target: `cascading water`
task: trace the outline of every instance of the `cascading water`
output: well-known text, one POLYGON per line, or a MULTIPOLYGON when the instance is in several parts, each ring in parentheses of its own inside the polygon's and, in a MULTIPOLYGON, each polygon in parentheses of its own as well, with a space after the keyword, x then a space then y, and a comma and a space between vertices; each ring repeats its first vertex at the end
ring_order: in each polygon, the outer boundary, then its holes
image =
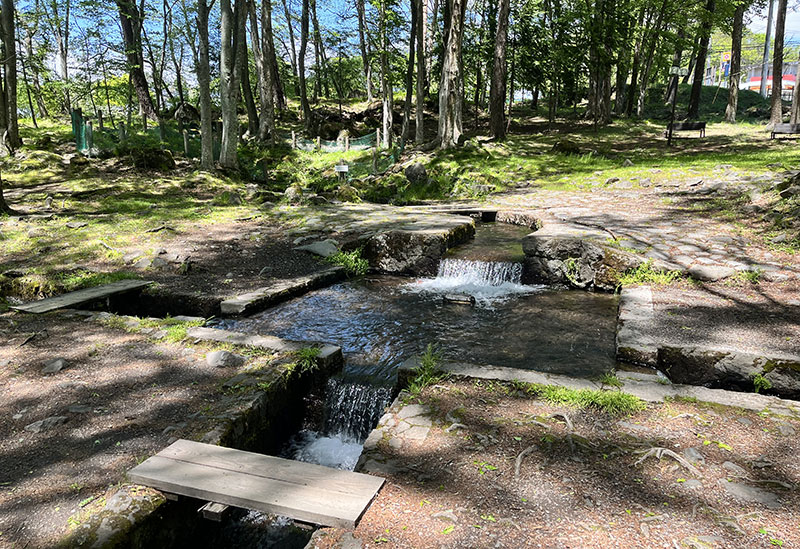
POLYGON ((444 259, 440 261, 436 278, 430 279, 422 279, 408 285, 408 290, 416 292, 450 294, 452 293, 473 296, 479 305, 489 305, 496 302, 505 300, 513 296, 527 294, 537 291, 538 287, 521 284, 522 272, 522 264, 514 262, 479 261, 460 259, 444 259))
POLYGON ((363 442, 377 423, 392 397, 392 390, 388 387, 375 386, 341 378, 330 378, 327 383, 326 392, 325 415, 321 432, 303 430, 291 439, 284 454, 293 459, 341 469, 353 470, 361 453, 363 442))

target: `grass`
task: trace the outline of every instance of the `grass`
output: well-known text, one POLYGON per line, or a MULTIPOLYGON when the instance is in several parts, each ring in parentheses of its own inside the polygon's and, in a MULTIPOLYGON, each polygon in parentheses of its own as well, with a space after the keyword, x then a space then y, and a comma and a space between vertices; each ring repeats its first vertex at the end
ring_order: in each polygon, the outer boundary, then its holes
POLYGON ((327 258, 328 262, 344 267, 349 277, 363 276, 369 271, 369 262, 365 259, 361 257, 362 249, 360 248, 349 252, 341 251, 327 258))
POLYGON ((636 268, 628 270, 619 277, 618 282, 618 288, 623 287, 642 284, 661 285, 669 285, 682 277, 681 273, 677 271, 662 270, 654 267, 651 259, 647 259, 636 268))
POLYGON ((409 381, 407 389, 410 394, 414 396, 418 395, 424 388, 439 382, 447 376, 439 370, 439 365, 441 361, 441 353, 433 344, 429 343, 426 348, 425 352, 420 356, 420 363, 418 367, 414 369, 413 376, 409 381))
POLYGON ((553 404, 569 406, 580 408, 589 408, 615 415, 631 414, 644 409, 646 404, 637 397, 618 391, 587 389, 573 389, 559 386, 539 384, 524 384, 525 392, 529 395, 539 398, 553 404))

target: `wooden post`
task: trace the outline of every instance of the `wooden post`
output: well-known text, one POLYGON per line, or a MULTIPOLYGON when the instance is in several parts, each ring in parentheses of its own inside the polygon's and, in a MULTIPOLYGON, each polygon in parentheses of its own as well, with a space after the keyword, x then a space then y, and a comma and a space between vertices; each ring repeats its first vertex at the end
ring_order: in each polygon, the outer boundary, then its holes
POLYGON ((376 130, 376 148, 379 149, 381 145, 381 129, 379 128, 377 129, 376 130))
POLYGON ((184 128, 182 131, 183 139, 184 150, 184 154, 187 159, 190 157, 189 146, 189 136, 188 129, 184 128))
POLYGON ((93 145, 93 125, 91 120, 87 122, 86 131, 86 136, 87 156, 91 157, 91 152, 93 145))
POLYGON ((316 150, 318 153, 321 149, 321 138, 322 137, 318 136, 316 138, 316 150))
POLYGON ((297 142, 296 133, 293 129, 291 133, 292 144, 292 148, 293 150, 297 148, 297 142))
POLYGON ((373 175, 377 175, 377 158, 378 160, 377 146, 372 149, 372 163, 371 170, 373 175))
POLYGON ((98 116, 98 128, 99 132, 104 130, 104 126, 103 111, 99 110, 97 114, 98 116))
POLYGON ((120 142, 124 142, 127 138, 126 125, 124 121, 121 121, 119 125, 119 138, 120 142))
POLYGON ((350 144, 349 135, 345 135, 344 145, 345 149, 345 152, 349 151, 350 147, 350 144))

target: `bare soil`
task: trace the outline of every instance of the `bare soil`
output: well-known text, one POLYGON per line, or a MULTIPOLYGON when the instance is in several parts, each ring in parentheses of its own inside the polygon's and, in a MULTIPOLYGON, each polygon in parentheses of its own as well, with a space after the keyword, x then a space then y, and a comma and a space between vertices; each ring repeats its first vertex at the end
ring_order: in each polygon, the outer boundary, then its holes
MULTIPOLYGON (((601 412, 555 406, 519 393, 509 384, 474 380, 450 381, 424 390, 419 400, 435 409, 433 426, 425 441, 395 449, 385 441, 378 444, 383 453, 404 466, 401 470, 388 475, 388 481, 353 534, 366 547, 538 547, 551 548, 662 547, 667 548, 702 547, 750 548, 800 545, 798 496, 795 488, 800 480, 800 466, 797 462, 797 422, 735 409, 688 402, 664 402, 628 417, 614 417, 601 412), (762 489, 775 496, 775 508, 733 497, 722 485, 728 481, 762 489), (694 472, 669 455, 644 457, 651 448, 669 449, 682 458, 686 449, 695 448, 703 461, 691 461, 694 472), (447 432, 454 416, 464 427, 447 432)), ((330 528, 315 537, 317 548, 345 547, 350 534, 330 528)))

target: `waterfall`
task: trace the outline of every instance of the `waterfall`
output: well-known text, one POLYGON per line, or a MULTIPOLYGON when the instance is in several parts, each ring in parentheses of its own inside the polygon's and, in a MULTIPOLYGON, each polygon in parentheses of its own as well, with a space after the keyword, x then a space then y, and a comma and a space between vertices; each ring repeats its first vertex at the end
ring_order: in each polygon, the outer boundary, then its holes
POLYGON ((504 283, 521 284, 522 272, 522 264, 509 262, 490 262, 455 259, 445 259, 440 262, 436 279, 454 279, 463 284, 470 284, 478 286, 499 286, 504 283))
POLYGON ((348 381, 338 378, 329 378, 326 390, 326 400, 323 433, 329 436, 338 436, 361 443, 367 437, 383 414, 390 401, 392 390, 388 387, 382 387, 348 381))

